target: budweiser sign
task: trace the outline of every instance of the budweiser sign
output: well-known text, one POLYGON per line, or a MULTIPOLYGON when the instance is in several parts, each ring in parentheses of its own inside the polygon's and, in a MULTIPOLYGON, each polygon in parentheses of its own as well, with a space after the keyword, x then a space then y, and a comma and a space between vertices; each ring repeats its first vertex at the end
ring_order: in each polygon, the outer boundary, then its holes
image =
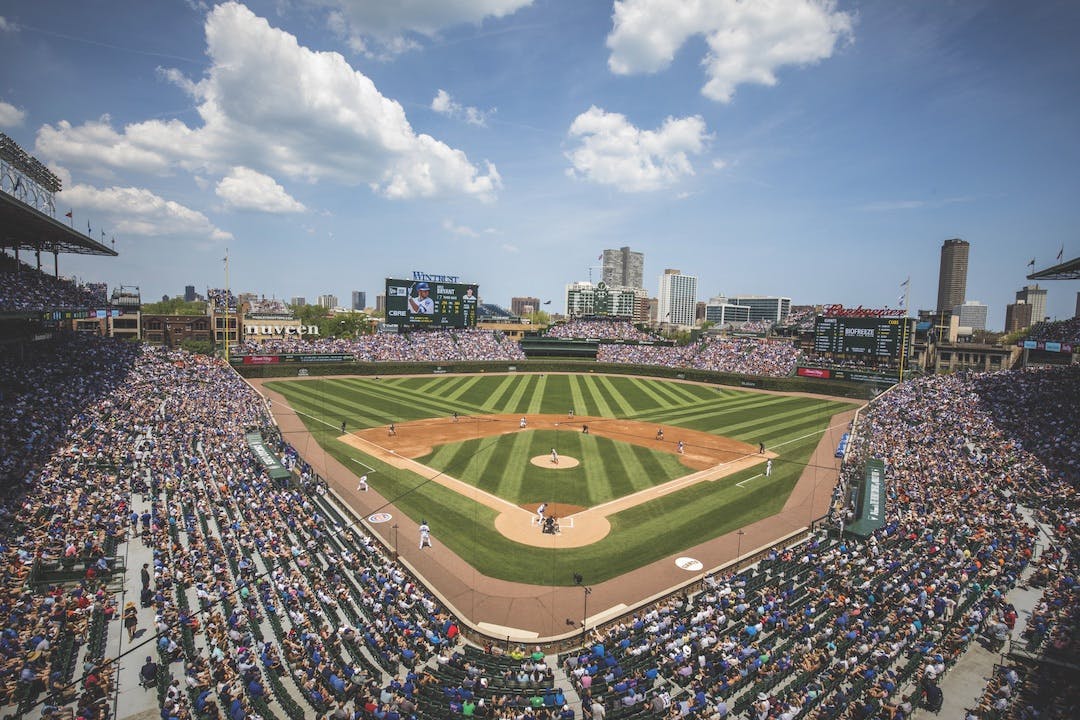
POLYGON ((907 313, 906 309, 874 308, 865 308, 860 305, 854 308, 845 308, 842 304, 825 305, 824 312, 825 316, 832 317, 858 317, 877 318, 906 317, 907 313))

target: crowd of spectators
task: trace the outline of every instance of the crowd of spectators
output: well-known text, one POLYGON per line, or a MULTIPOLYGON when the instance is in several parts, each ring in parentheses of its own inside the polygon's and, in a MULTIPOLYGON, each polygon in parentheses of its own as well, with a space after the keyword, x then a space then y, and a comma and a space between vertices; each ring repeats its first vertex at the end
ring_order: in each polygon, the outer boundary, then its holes
MULTIPOLYGON (((118 543, 143 541, 153 553, 143 627, 150 627, 159 669, 154 676, 164 718, 322 715, 332 717, 575 717, 542 652, 486 653, 458 646, 456 619, 332 504, 308 466, 287 442, 265 432, 300 480, 299 488, 274 484, 246 447, 244 432, 269 423, 261 398, 218 360, 106 339, 65 336, 0 360, 0 439, 8 496, 0 510, 0 550, 6 559, 0 581, 0 705, 28 704, 44 694, 50 703, 75 705, 83 717, 103 717, 117 679, 104 649, 111 619, 122 614, 105 580, 119 569, 113 559, 118 543)), ((1019 618, 1005 595, 1022 581, 1045 592, 1024 627, 1030 651, 1067 662, 1080 650, 1078 581, 1080 428, 1071 409, 1080 406, 1080 367, 918 378, 881 395, 861 414, 835 498, 843 500, 870 456, 885 461, 888 490, 885 526, 866 539, 818 536, 804 545, 772 552, 753 569, 708 578, 703 592, 665 600, 593 632, 588 647, 560 658, 586 717, 721 717, 748 712, 759 719, 907 717, 974 642, 990 642, 1019 618), (1053 531, 1039 553, 1036 520, 1053 531)), ((982 699, 988 710, 1047 720, 1076 716, 1077 688, 1019 664, 994 676, 982 699)), ((740 339, 703 341, 686 360, 725 370, 731 362, 765 369, 795 357, 790 343, 740 339)), ((386 354, 412 353, 423 336, 429 359, 467 346, 485 354, 491 332, 383 336, 386 354)), ((852 519, 839 501, 836 519, 852 519)))
POLYGON ((225 313, 227 306, 228 312, 236 314, 238 307, 238 299, 231 291, 221 288, 212 288, 207 291, 208 302, 212 307, 215 313, 225 313))
POLYGON ((276 298, 262 298, 250 299, 248 312, 259 314, 291 315, 292 311, 284 301, 276 298))
POLYGON ((238 348, 238 354, 305 353, 353 354, 359 362, 442 362, 480 360, 524 360, 524 354, 518 344, 509 340, 502 332, 479 329, 458 329, 403 333, 379 333, 351 338, 276 338, 258 343, 247 341, 238 348))
POLYGON ((624 363, 688 368, 712 371, 778 377, 791 376, 802 354, 789 339, 773 340, 758 338, 728 338, 717 336, 706 336, 699 341, 683 346, 664 347, 660 346, 613 345, 604 344, 599 347, 597 359, 602 362, 624 363))
POLYGON ((564 322, 555 324, 547 329, 545 336, 554 338, 567 339, 630 340, 628 341, 648 342, 658 340, 657 336, 640 330, 630 322, 623 320, 573 319, 564 322))
POLYGON ((1028 329, 1025 335, 1025 339, 1040 341, 1080 344, 1080 316, 1068 320, 1039 322, 1028 329))
POLYGON ((77 309, 100 308, 103 304, 93 293, 79 287, 69 280, 61 279, 36 269, 4 253, 0 253, 0 312, 10 312, 59 309, 77 309))

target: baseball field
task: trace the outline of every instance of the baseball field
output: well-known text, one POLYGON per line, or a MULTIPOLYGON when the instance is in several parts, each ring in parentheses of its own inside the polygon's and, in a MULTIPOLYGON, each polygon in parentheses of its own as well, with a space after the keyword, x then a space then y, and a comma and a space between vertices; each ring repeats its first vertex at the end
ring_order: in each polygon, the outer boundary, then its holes
POLYGON ((385 510, 428 522, 436 539, 485 575, 510 581, 552 586, 572 584, 572 569, 599 583, 779 512, 835 413, 852 409, 848 402, 644 378, 588 374, 473 375, 382 378, 321 378, 268 382, 266 388, 281 394, 309 430, 298 449, 307 459, 324 452, 367 479, 371 488, 388 501, 385 510), (543 502, 546 515, 558 517, 559 534, 542 533, 536 511, 543 502))

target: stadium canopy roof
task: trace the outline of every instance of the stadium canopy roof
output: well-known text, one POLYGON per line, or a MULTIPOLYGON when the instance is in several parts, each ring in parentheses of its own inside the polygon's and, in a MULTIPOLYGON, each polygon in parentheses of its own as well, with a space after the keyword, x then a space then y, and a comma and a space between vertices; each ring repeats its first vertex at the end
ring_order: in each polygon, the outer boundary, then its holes
POLYGON ((3 230, 0 236, 0 246, 60 253, 109 256, 119 256, 115 250, 99 242, 5 193, 0 192, 0 226, 3 230))
POLYGON ((1027 275, 1027 279, 1032 280, 1073 280, 1080 279, 1080 257, 1078 257, 1034 273, 1027 275))

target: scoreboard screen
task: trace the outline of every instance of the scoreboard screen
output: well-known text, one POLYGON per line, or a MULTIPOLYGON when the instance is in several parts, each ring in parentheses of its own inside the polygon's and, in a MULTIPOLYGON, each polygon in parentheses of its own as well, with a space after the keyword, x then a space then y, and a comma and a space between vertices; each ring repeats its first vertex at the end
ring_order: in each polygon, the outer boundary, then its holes
POLYGON ((385 305, 386 323, 408 326, 459 328, 475 327, 476 323, 476 312, 478 300, 478 285, 471 284, 395 279, 387 278, 386 282, 385 305))
MULTIPOLYGON (((913 321, 905 318, 872 318, 819 316, 816 320, 815 328, 814 349, 816 353, 830 353, 899 358, 901 345, 904 338, 904 326, 913 321)), ((912 328, 909 324, 907 338, 909 347, 913 336, 912 328)))

